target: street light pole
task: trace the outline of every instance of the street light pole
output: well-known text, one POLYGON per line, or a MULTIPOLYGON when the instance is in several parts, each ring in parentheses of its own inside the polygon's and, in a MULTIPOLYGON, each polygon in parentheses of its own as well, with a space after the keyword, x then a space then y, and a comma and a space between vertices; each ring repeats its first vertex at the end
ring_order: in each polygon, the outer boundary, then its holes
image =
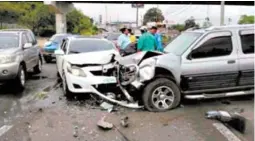
POLYGON ((224 24, 224 14, 225 13, 224 9, 225 11, 224 6, 225 2, 223 1, 221 1, 221 10, 220 21, 220 25, 223 26, 224 24))
POLYGON ((137 5, 136 10, 136 26, 138 29, 138 11, 139 13, 138 9, 139 9, 137 5))

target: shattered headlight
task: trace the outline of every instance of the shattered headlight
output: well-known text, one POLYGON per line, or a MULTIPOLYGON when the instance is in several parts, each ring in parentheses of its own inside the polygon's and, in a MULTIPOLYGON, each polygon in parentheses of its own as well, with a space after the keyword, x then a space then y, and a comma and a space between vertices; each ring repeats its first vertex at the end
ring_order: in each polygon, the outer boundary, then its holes
POLYGON ((139 72, 140 80, 144 81, 145 80, 149 80, 153 78, 155 73, 155 70, 156 60, 157 62, 156 58, 151 58, 147 59, 142 62, 141 63, 139 66, 140 70, 139 68, 139 72))
POLYGON ((19 60, 20 56, 21 55, 15 55, 17 54, 13 55, 0 55, 0 64, 4 64, 16 62, 19 60))
POLYGON ((82 69, 76 66, 72 66, 71 64, 67 64, 67 71, 73 75, 77 76, 86 77, 86 75, 82 69))

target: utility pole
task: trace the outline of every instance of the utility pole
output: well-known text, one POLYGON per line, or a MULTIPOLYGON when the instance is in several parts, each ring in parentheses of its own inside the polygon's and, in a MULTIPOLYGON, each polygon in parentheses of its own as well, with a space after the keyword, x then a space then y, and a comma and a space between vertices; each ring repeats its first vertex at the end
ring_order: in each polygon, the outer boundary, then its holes
POLYGON ((105 9, 106 17, 105 16, 106 24, 108 19, 106 18, 108 17, 107 12, 107 5, 105 5, 105 9))
POLYGON ((136 7, 136 26, 138 29, 138 17, 139 11, 139 7, 136 7))
POLYGON ((220 21, 220 25, 223 26, 224 24, 224 14, 225 13, 224 9, 225 11, 224 6, 225 2, 223 1, 221 1, 221 10, 220 21))

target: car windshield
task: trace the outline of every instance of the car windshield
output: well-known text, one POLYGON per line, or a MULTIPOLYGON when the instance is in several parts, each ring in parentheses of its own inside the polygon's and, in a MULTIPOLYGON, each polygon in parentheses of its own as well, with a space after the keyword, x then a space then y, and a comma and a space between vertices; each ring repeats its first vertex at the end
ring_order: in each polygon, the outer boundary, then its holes
POLYGON ((64 38, 68 36, 69 35, 55 35, 51 37, 50 40, 51 41, 58 43, 60 43, 64 38))
POLYGON ((74 40, 70 42, 69 53, 83 53, 88 52, 103 51, 110 50, 114 49, 114 47, 112 43, 105 41, 101 40, 89 39, 80 40, 80 39, 78 40, 74 40))
POLYGON ((17 33, 0 33, 0 49, 9 48, 19 47, 19 34, 17 33))
POLYGON ((176 38, 165 47, 164 51, 168 53, 172 53, 179 56, 180 55, 181 55, 189 48, 191 44, 199 38, 202 34, 201 33, 189 32, 185 32, 187 33, 183 33, 176 38))
POLYGON ((108 34, 107 39, 110 40, 117 40, 118 38, 121 34, 119 33, 111 33, 113 34, 108 34))

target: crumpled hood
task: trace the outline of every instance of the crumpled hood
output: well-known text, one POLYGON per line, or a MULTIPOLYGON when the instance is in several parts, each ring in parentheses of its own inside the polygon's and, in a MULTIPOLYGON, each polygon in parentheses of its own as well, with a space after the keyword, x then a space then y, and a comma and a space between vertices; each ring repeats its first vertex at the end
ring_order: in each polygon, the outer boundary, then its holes
POLYGON ((114 54, 118 56, 120 54, 115 50, 110 50, 106 51, 90 52, 86 53, 74 54, 66 55, 65 58, 66 61, 72 64, 82 65, 87 64, 105 64, 109 63, 112 58, 112 54, 114 54))
POLYGON ((18 48, 7 48, 9 49, 5 48, 7 49, 0 49, 0 55, 5 55, 14 54, 20 50, 22 49, 18 48))

